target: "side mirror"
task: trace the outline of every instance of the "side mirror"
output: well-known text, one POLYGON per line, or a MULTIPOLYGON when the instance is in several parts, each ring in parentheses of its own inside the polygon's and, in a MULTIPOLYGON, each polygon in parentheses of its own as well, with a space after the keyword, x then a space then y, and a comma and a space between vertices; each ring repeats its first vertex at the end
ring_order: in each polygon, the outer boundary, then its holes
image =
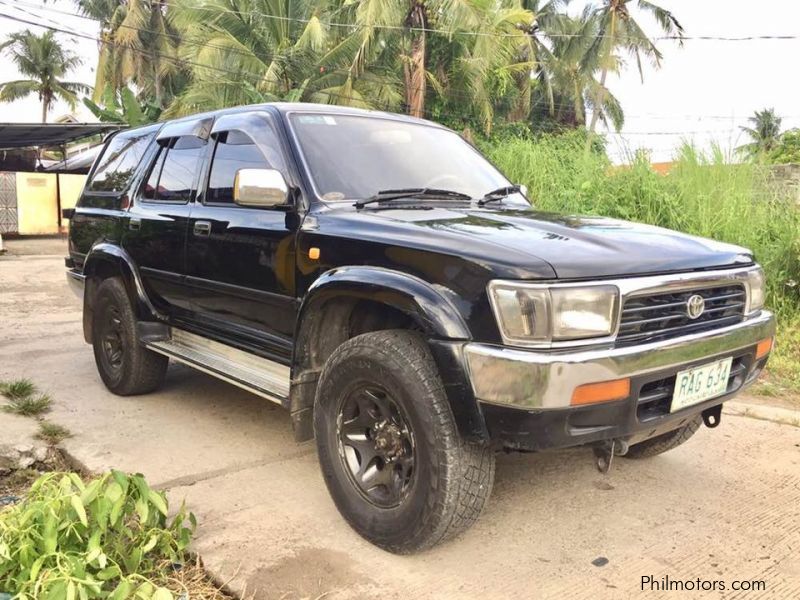
POLYGON ((527 186, 523 184, 520 184, 520 193, 527 198, 528 190, 527 186))
POLYGON ((278 170, 270 169, 256 169, 246 168, 237 170, 234 180, 233 193, 234 202, 239 205, 250 207, 269 207, 284 206, 288 203, 289 189, 283 176, 278 170))

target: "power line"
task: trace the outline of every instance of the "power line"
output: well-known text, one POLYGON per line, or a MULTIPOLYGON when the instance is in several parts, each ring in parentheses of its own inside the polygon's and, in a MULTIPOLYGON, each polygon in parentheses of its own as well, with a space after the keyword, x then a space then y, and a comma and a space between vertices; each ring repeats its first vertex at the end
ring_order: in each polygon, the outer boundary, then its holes
MULTIPOLYGON (((9 6, 36 18, 42 18, 60 27, 60 24, 38 14, 34 14, 19 7, 20 4, 39 10, 85 19, 95 23, 100 22, 89 16, 57 9, 53 7, 40 6, 18 0, 11 6, 4 0, 0 0, 0 4, 9 6)), ((668 115, 647 113, 635 114, 626 113, 626 119, 642 118, 672 120, 684 119, 689 120, 712 119, 733 121, 738 118, 728 115, 678 115, 672 116, 668 115)), ((222 46, 211 43, 194 42, 183 39, 180 44, 187 46, 201 48, 205 47, 218 49, 228 53, 258 60, 264 60, 254 54, 250 54, 229 46, 222 46)), ((120 24, 119 27, 160 36, 172 37, 172 34, 128 25, 120 24)), ((472 95, 454 90, 450 90, 449 95, 464 99, 471 99, 472 95)), ((552 109, 573 109, 573 103, 553 103, 552 109)), ((193 63, 189 61, 182 62, 203 68, 213 69, 214 67, 201 63, 193 63)), ((72 30, 70 34, 84 37, 90 34, 83 34, 72 30)), ((92 37, 92 39, 108 44, 112 42, 92 37)), ((377 77, 385 82, 394 83, 391 79, 377 77)), ((800 115, 785 115, 786 118, 800 118, 800 115)), ((160 55, 171 60, 180 61, 181 59, 160 55)), ((232 71, 226 70, 227 74, 240 74, 232 71)), ((119 45, 123 48, 134 50, 128 46, 119 45)), ((261 76, 253 73, 253 77, 261 78, 261 76)), ((546 108, 551 108, 548 104, 546 108)))
MULTIPOLYGON (((152 58, 161 58, 179 65, 190 65, 200 68, 235 76, 250 75, 255 82, 264 78, 262 74, 244 70, 235 71, 151 51, 143 50, 94 36, 88 33, 65 29, 59 23, 54 27, 30 21, 17 17, 0 13, 1 17, 91 40, 140 54, 152 58)), ((182 40, 182 44, 199 48, 208 47, 215 48, 238 55, 263 60, 258 57, 226 46, 182 40)), ((466 92, 450 89, 446 95, 464 100, 472 100, 474 96, 466 92)), ((574 109, 574 104, 567 102, 544 106, 546 110, 574 109)), ((447 112, 428 109, 427 114, 433 116, 443 116, 453 118, 460 118, 464 115, 455 115, 447 112)), ((365 101, 360 97, 329 93, 328 98, 365 101)), ((120 25, 120 27, 163 36, 168 34, 147 29, 130 26, 120 25)), ((0 0, 0 4, 14 8, 36 18, 45 18, 40 15, 29 12, 14 5, 8 5, 5 0, 0 0)), ((395 83, 391 80, 373 75, 370 77, 390 83, 395 83)), ((412 88, 405 90, 417 92, 428 88, 412 88)), ((70 13, 64 13, 73 16, 83 18, 90 18, 70 13)), ((224 83, 236 84, 235 80, 224 83)), ((37 7, 37 10, 49 10, 44 8, 37 7)), ((434 93, 436 89, 431 87, 434 93)))
MULTIPOLYGON (((517 32, 507 33, 455 30, 426 27, 412 27, 401 25, 376 24, 370 27, 374 29, 393 31, 421 33, 433 33, 448 36, 463 36, 509 38, 518 38, 529 35, 521 29, 517 32)), ((653 41, 685 41, 689 40, 738 42, 764 40, 800 40, 800 35, 794 34, 768 34, 766 35, 755 35, 733 36, 709 35, 686 36, 682 35, 664 35, 647 38, 653 41)), ((254 11, 238 11, 225 8, 195 6, 191 9, 211 12, 218 14, 223 13, 307 24, 313 21, 310 19, 265 13, 254 11)), ((329 21, 322 21, 317 19, 321 25, 356 30, 364 28, 361 24, 329 21)), ((543 37, 558 38, 569 38, 584 37, 583 34, 552 33, 542 32, 543 37)), ((48 10, 100 22, 88 16, 48 8, 48 10)), ((40 6, 18 0, 16 4, 25 4, 30 7, 45 8, 40 6)), ((594 38, 615 38, 618 36, 600 35, 594 38)))
MULTIPOLYGON (((185 60, 170 56, 123 46, 127 50, 139 53, 147 57, 156 57, 182 64, 188 64, 228 75, 238 76, 249 75, 257 80, 261 79, 262 75, 243 70, 237 71, 230 70, 185 60)), ((681 136, 705 134, 721 134, 741 131, 736 128, 727 130, 687 131, 645 131, 623 132, 599 132, 603 135, 616 136, 620 137, 641 135, 648 136, 681 136)), ((113 46, 120 46, 113 42, 105 41, 98 37, 86 33, 34 22, 11 15, 0 13, 0 18, 5 18, 10 20, 59 32, 94 41, 107 43, 113 46)), ((448 117, 458 119, 463 118, 462 114, 456 115, 443 111, 436 111, 429 109, 425 112, 430 116, 448 117)), ((346 96, 341 94, 327 93, 328 98, 364 101, 362 97, 346 96)), ((550 127, 558 131, 571 131, 572 127, 550 124, 550 127)), ((228 80, 222 83, 236 85, 240 82, 228 80)), ((0 0, 0 4, 6 5, 4 0, 0 0)))

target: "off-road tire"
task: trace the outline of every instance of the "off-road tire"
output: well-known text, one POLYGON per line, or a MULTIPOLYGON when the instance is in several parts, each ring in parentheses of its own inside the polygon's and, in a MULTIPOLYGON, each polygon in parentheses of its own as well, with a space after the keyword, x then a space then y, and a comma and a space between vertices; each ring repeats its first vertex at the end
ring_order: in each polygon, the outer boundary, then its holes
POLYGON ((163 381, 168 364, 168 358, 145 348, 140 342, 137 335, 136 320, 124 283, 118 278, 109 278, 102 281, 97 290, 93 304, 92 342, 97 369, 103 382, 109 390, 118 395, 124 396, 148 393, 158 388, 163 381), (109 338, 114 338, 121 351, 118 358, 107 349, 109 338))
POLYGON ((629 451, 623 456, 634 459, 652 457, 673 449, 688 441, 700 427, 702 424, 702 417, 699 415, 688 423, 677 429, 630 446, 629 451))
POLYGON ((458 432, 438 371, 425 342, 419 334, 403 330, 389 330, 360 335, 342 344, 330 356, 322 371, 315 399, 314 426, 320 464, 327 487, 340 513, 357 532, 372 543, 391 552, 405 554, 420 551, 454 536, 474 523, 486 505, 493 484, 495 465, 494 453, 488 446, 465 441, 458 432), (390 391, 396 404, 405 414, 415 441, 414 480, 401 504, 390 508, 382 508, 370 502, 358 488, 339 453, 341 447, 337 424, 341 403, 360 381, 367 385, 379 385, 390 391))

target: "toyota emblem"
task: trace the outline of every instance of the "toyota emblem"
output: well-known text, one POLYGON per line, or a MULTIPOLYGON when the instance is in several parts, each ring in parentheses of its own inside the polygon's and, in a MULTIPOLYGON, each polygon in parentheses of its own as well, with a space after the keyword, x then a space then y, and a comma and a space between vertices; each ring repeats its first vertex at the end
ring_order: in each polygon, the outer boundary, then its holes
POLYGON ((688 317, 693 320, 699 318, 704 313, 705 307, 705 300, 701 295, 695 294, 688 299, 686 308, 688 317))

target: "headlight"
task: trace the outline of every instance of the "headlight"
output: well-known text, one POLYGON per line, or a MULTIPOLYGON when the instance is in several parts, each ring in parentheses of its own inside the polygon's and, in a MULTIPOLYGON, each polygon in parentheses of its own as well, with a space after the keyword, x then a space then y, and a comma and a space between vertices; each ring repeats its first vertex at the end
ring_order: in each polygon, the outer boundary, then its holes
POLYGON ((614 329, 619 292, 617 287, 608 285, 551 287, 534 284, 496 281, 489 284, 489 297, 504 339, 507 343, 527 345, 546 344, 552 341, 577 340, 611 335, 614 329))
POLYGON ((765 303, 765 294, 766 288, 765 275, 763 269, 759 267, 747 272, 747 280, 749 291, 748 297, 749 301, 747 309, 747 313, 752 313, 762 309, 765 303))

